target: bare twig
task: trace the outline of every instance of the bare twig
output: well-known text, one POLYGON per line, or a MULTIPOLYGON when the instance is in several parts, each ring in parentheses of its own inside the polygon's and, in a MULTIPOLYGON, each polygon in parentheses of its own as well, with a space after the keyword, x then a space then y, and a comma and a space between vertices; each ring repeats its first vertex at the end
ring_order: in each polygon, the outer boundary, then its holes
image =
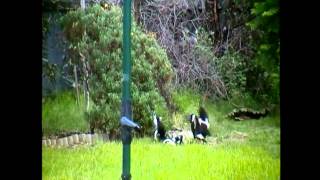
MULTIPOLYGON (((206 13, 198 13, 196 5, 192 1, 180 0, 173 1, 157 0, 146 0, 144 4, 140 6, 139 10, 140 14, 141 24, 144 28, 157 34, 157 40, 162 47, 166 49, 167 53, 171 60, 175 70, 175 85, 184 85, 188 84, 193 87, 204 91, 213 96, 226 97, 227 93, 225 86, 213 62, 213 58, 208 57, 200 51, 197 47, 190 44, 190 32, 186 32, 185 30, 190 30, 190 26, 197 28, 207 26, 208 16, 206 13)), ((211 47, 207 47, 207 49, 211 49, 211 47)))

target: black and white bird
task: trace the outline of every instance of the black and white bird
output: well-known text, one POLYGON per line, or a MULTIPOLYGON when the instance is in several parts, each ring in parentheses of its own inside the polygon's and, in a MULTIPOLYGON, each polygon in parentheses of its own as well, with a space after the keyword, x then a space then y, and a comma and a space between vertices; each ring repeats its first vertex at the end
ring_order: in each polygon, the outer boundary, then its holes
POLYGON ((206 111, 203 107, 200 107, 199 110, 199 117, 194 114, 192 114, 190 115, 188 120, 190 121, 191 126, 191 130, 195 139, 199 139, 205 142, 206 142, 205 138, 210 135, 209 129, 210 127, 209 118, 206 111))
POLYGON ((153 122, 155 130, 154 131, 154 138, 155 140, 159 140, 162 141, 166 139, 165 137, 166 131, 164 126, 162 122, 161 121, 161 117, 158 117, 154 112, 153 117, 153 122))
POLYGON ((176 144, 182 144, 183 138, 183 136, 182 135, 178 135, 169 137, 167 137, 165 128, 161 120, 161 117, 159 117, 154 113, 153 112, 153 117, 154 131, 154 139, 161 142, 175 145, 176 144))

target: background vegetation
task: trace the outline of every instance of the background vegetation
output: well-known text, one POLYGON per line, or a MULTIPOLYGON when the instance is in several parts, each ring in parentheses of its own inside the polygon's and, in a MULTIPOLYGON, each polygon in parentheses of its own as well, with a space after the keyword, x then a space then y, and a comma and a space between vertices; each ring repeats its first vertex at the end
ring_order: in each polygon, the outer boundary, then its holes
MULTIPOLYGON (((116 6, 112 6, 108 9, 104 9, 99 5, 95 5, 87 8, 85 12, 80 10, 70 12, 63 18, 62 22, 67 40, 70 42, 68 51, 70 56, 69 63, 75 65, 81 69, 83 68, 83 62, 86 61, 89 75, 88 81, 90 97, 93 103, 88 110, 86 117, 91 127, 103 132, 107 132, 114 136, 118 135, 121 99, 122 75, 122 54, 121 50, 122 46, 122 12, 120 8, 116 6), (86 60, 80 61, 81 57, 86 60)), ((143 33, 137 25, 133 23, 131 32, 132 36, 132 82, 131 86, 133 114, 133 119, 143 127, 142 134, 146 133, 151 134, 152 126, 150 119, 152 111, 156 111, 160 115, 164 117, 168 117, 168 113, 165 100, 161 93, 165 91, 169 88, 171 79, 173 74, 171 65, 164 50, 160 48, 155 39, 143 33)), ((86 77, 80 77, 81 80, 86 77)), ((167 125, 169 122, 165 120, 167 125)))
MULTIPOLYGON (((134 138, 131 151, 132 155, 131 171, 133 178, 142 179, 218 179, 279 179, 280 173, 280 81, 279 0, 273 0, 179 0, 175 1, 145 0, 135 0, 133 4, 132 41, 132 104, 134 120, 143 126, 142 132, 136 135, 145 138, 134 138), (199 105, 204 105, 209 115, 211 137, 208 138, 208 144, 201 144, 191 141, 181 146, 168 146, 153 142, 151 138, 152 130, 151 112, 154 111, 163 118, 166 128, 177 127, 189 130, 191 126, 186 119, 189 114, 196 113, 199 105), (224 116, 234 109, 244 107, 259 110, 267 107, 272 110, 268 116, 258 120, 233 121, 224 116)), ((43 46, 43 76, 50 80, 53 89, 43 96, 42 121, 43 135, 48 136, 73 131, 87 132, 93 129, 97 132, 108 133, 110 137, 117 138, 119 125, 122 78, 121 62, 122 58, 122 14, 119 2, 114 0, 90 1, 90 5, 84 10, 79 9, 79 4, 74 4, 64 0, 45 0, 43 5, 46 12, 43 16, 43 42, 46 42, 52 24, 58 22, 62 29, 63 39, 67 45, 63 51, 67 53, 62 64, 55 64, 48 56, 48 47, 43 46), (55 77, 60 77, 66 80, 70 86, 64 91, 58 90, 55 77), (53 12, 59 12, 56 17, 49 14, 53 12)), ((121 143, 116 141, 86 147, 53 149, 44 147, 42 156, 43 162, 43 179, 96 179, 121 177, 121 143)))
POLYGON ((82 102, 83 98, 82 97, 80 103, 77 103, 76 98, 72 92, 62 92, 56 95, 52 95, 43 99, 42 110, 42 122, 43 134, 46 136, 53 135, 58 133, 71 132, 84 132, 88 131, 88 124, 84 117, 85 108, 82 102))
MULTIPOLYGON (((250 107, 257 110, 267 107, 273 108, 273 112, 279 111, 280 53, 279 30, 279 9, 278 0, 237 0, 225 1, 215 0, 211 1, 177 1, 173 4, 168 2, 148 1, 134 1, 132 32, 132 88, 133 118, 141 124, 144 128, 140 135, 150 135, 152 130, 150 119, 150 114, 154 110, 163 118, 167 127, 174 125, 174 114, 181 109, 184 114, 189 113, 188 104, 177 104, 176 100, 184 97, 171 96, 184 88, 192 95, 198 92, 199 96, 194 98, 193 104, 198 104, 204 100, 212 100, 216 103, 226 101, 230 106, 229 110, 238 107, 250 107), (163 7, 161 17, 169 19, 176 18, 176 25, 169 21, 165 24, 155 21, 159 14, 159 6, 163 7), (197 29, 194 33, 197 42, 193 45, 189 43, 193 30, 187 22, 192 22, 197 29), (204 2, 206 10, 202 9, 204 2)), ((63 1, 53 1, 47 0, 44 4, 47 10, 59 11, 62 18, 60 22, 68 44, 67 53, 64 64, 64 69, 48 63, 43 63, 44 75, 53 80, 56 73, 69 77, 79 92, 86 92, 86 88, 80 85, 88 82, 89 102, 83 96, 85 106, 90 102, 89 109, 81 107, 83 117, 72 124, 79 124, 78 129, 84 129, 80 119, 85 119, 89 125, 87 130, 92 129, 117 135, 118 123, 120 112, 121 80, 122 14, 116 1, 101 1, 87 7, 85 11, 75 8, 76 6, 63 1), (78 84, 74 80, 74 67, 77 71, 78 84), (107 6, 102 5, 107 2, 107 6)), ((48 113, 50 108, 60 105, 54 102, 45 104, 44 113, 47 119, 57 119, 53 113, 48 113)), ((52 21, 46 13, 43 18, 44 34, 48 33, 48 28, 52 21)), ((44 131, 50 127, 51 120, 47 120, 44 131)), ((56 131, 64 131, 65 127, 60 129, 56 126, 56 131)), ((69 121, 59 120, 61 123, 69 121)))
MULTIPOLYGON (((279 179, 280 173, 280 124, 279 113, 259 120, 255 120, 238 122, 225 118, 224 114, 234 107, 227 102, 223 101, 218 103, 206 100, 205 104, 208 109, 211 124, 210 129, 213 136, 209 138, 210 144, 201 144, 192 142, 178 146, 165 145, 154 141, 150 138, 134 138, 131 147, 131 172, 133 178, 142 179, 279 179)), ((95 146, 83 147, 79 147, 74 149, 66 148, 56 149, 48 148, 44 148, 42 156, 43 162, 43 179, 101 179, 101 177, 113 179, 121 176, 121 161, 122 143, 118 142, 99 143, 95 146)), ((198 105, 193 99, 202 96, 189 90, 180 90, 174 93, 173 98, 177 106, 182 108, 172 117, 176 125, 184 126, 190 128, 185 118, 186 113, 197 111, 198 105)), ((248 99, 247 103, 252 101, 248 99)))

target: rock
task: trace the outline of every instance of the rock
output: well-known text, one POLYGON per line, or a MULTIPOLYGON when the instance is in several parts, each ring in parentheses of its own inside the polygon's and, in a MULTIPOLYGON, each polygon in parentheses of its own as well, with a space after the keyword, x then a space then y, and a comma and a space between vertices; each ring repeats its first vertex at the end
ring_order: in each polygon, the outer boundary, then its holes
POLYGON ((101 141, 102 139, 102 135, 97 133, 98 134, 95 134, 96 141, 101 141))
POLYGON ((72 136, 68 136, 67 139, 68 139, 68 143, 71 147, 73 144, 73 137, 72 136))
POLYGON ((47 139, 47 146, 51 146, 51 140, 49 139, 47 139))
POLYGON ((57 141, 58 148, 59 147, 63 147, 63 139, 61 138, 60 137, 57 141))
POLYGON ((42 145, 47 146, 47 144, 46 140, 42 140, 42 145))
POLYGON ((80 134, 79 139, 80 143, 82 144, 86 143, 86 135, 84 134, 80 134))
POLYGON ((101 140, 101 136, 98 134, 93 134, 92 137, 92 143, 95 144, 100 140, 101 140))
POLYGON ((73 136, 73 140, 74 144, 79 144, 79 138, 78 134, 74 134, 73 136))
POLYGON ((67 137, 63 137, 65 138, 62 138, 63 142, 63 147, 67 147, 68 145, 68 141, 67 137))
POLYGON ((86 137, 86 141, 88 144, 92 144, 92 135, 91 134, 87 134, 86 137))
POLYGON ((57 143, 56 144, 56 139, 51 139, 51 144, 54 148, 55 147, 57 143))

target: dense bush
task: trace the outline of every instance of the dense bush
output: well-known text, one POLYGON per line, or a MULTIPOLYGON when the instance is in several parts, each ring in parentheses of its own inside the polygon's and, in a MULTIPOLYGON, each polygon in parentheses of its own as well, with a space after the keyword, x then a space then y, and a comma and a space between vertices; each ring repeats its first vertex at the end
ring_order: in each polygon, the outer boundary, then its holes
MULTIPOLYGON (((98 5, 86 8, 86 11, 78 10, 69 12, 62 20, 62 23, 66 37, 70 44, 69 52, 71 63, 81 65, 79 58, 80 53, 84 56, 90 67, 89 83, 90 97, 93 103, 86 116, 90 123, 91 127, 113 134, 117 134, 117 130, 119 126, 121 98, 122 81, 122 12, 120 8, 115 6, 111 6, 107 9, 103 9, 98 5)), ((168 113, 164 99, 160 94, 161 91, 166 91, 169 86, 173 74, 171 65, 165 52, 157 43, 155 39, 143 33, 133 20, 131 31, 131 35, 132 49, 131 53, 132 61, 132 77, 131 90, 133 117, 143 128, 142 133, 151 133, 152 126, 151 115, 151 111, 156 111, 159 115, 164 117, 165 123, 168 126, 168 113)))
POLYGON ((252 9, 251 8, 251 13, 256 17, 251 21, 246 24, 254 31, 255 36, 252 40, 252 45, 256 51, 255 60, 250 62, 251 69, 248 73, 250 90, 260 97, 261 100, 269 101, 273 103, 279 103, 280 83, 280 79, 279 75, 280 71, 280 51, 279 28, 280 25, 279 20, 279 0, 270 0, 264 1, 260 0, 256 0, 252 9))
MULTIPOLYGON (((244 97, 248 95, 253 96, 256 100, 265 104, 279 104, 280 66, 280 58, 279 54, 280 50, 279 31, 279 0, 256 0, 252 1, 244 0, 237 0, 233 1, 220 1, 228 4, 226 7, 222 7, 221 12, 216 14, 213 8, 212 18, 216 15, 220 16, 225 19, 228 25, 228 34, 225 43, 212 43, 205 46, 210 47, 214 47, 212 51, 219 50, 218 46, 223 45, 226 50, 221 58, 212 57, 216 63, 215 68, 219 71, 218 75, 223 79, 224 86, 228 93, 234 96, 239 95, 244 97)), ((206 33, 204 36, 198 35, 199 45, 211 33, 206 33)), ((207 57, 213 55, 203 48, 199 52, 207 57)), ((213 86, 209 87, 214 91, 221 90, 222 88, 218 89, 213 86)), ((217 23, 222 25, 224 21, 215 21, 213 24, 217 23)), ((207 42, 218 42, 218 38, 207 42)), ((212 37, 216 38, 217 33, 216 30, 212 37)), ((210 20, 208 24, 213 23, 210 20)))
POLYGON ((229 98, 236 93, 240 93, 244 92, 246 84, 246 74, 247 69, 245 59, 241 54, 232 49, 227 49, 224 55, 220 57, 217 57, 212 49, 213 45, 213 42, 208 32, 203 29, 199 29, 198 38, 198 42, 192 51, 190 55, 193 59, 192 60, 193 64, 191 73, 199 71, 203 73, 197 73, 197 77, 194 77, 197 81, 191 83, 197 83, 198 89, 202 92, 206 92, 212 97, 229 98), (212 83, 208 83, 209 80, 212 83))
POLYGON ((219 58, 216 58, 216 66, 220 73, 225 84, 226 88, 228 92, 228 96, 229 98, 237 94, 238 93, 243 93, 245 92, 246 82, 246 73, 247 69, 245 59, 241 54, 236 52, 230 51, 228 51, 225 55, 219 58))
POLYGON ((85 132, 89 130, 88 124, 84 117, 84 106, 79 103, 78 105, 76 99, 72 92, 66 92, 62 92, 43 98, 42 109, 42 126, 44 135, 52 135, 58 133, 74 131, 81 132, 85 132))

